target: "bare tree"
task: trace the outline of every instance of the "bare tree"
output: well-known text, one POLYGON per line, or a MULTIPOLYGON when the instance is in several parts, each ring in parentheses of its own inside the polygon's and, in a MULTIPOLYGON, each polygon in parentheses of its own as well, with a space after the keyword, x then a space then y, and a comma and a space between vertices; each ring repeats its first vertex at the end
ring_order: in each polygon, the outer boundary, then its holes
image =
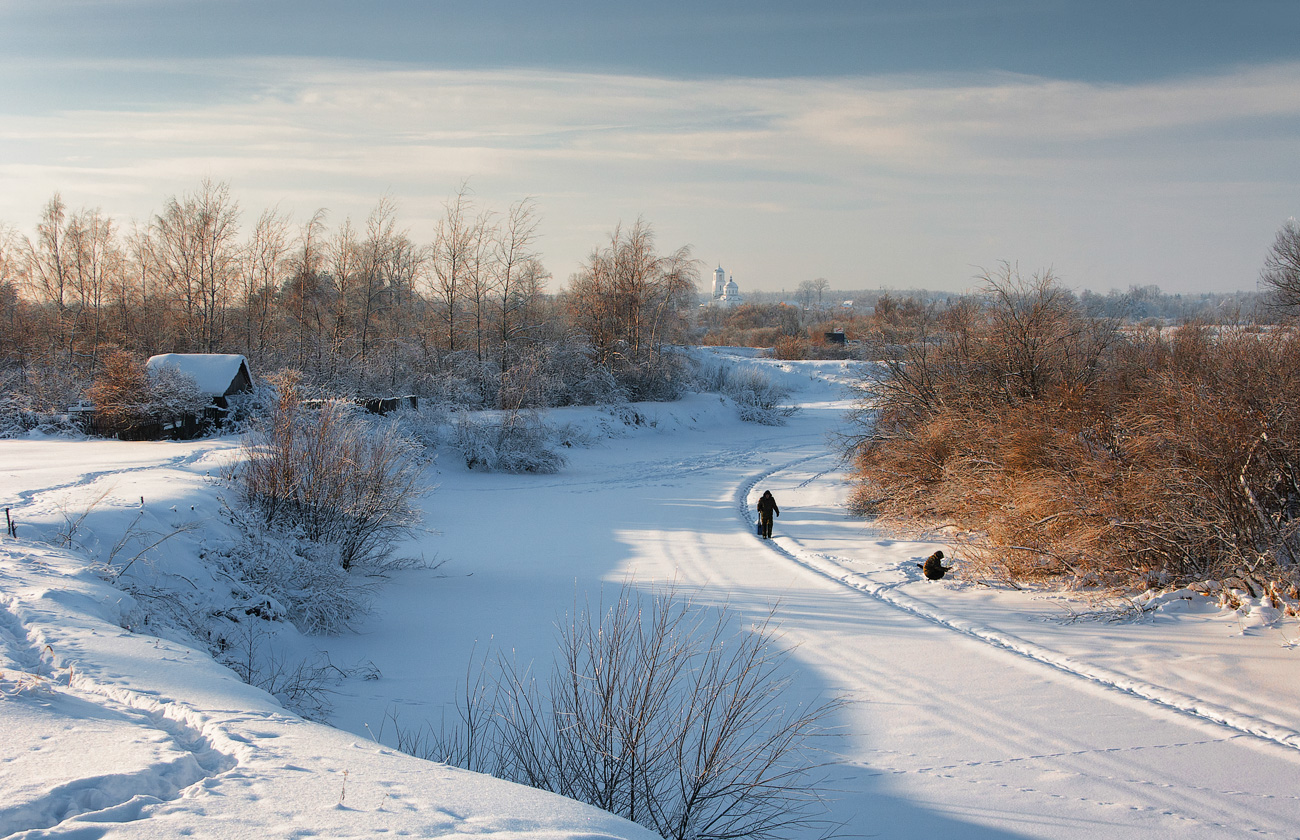
POLYGON ((244 310, 244 333, 242 342, 244 353, 262 354, 271 342, 276 297, 289 271, 289 217, 269 208, 261 214, 244 249, 240 271, 242 305, 244 310))
POLYGON ((14 231, 0 222, 0 353, 6 361, 18 361, 20 370, 25 370, 26 357, 32 342, 23 340, 30 319, 19 317, 22 307, 19 295, 22 273, 19 241, 14 231))
POLYGON ((824 308, 824 295, 829 287, 829 281, 825 278, 819 277, 811 281, 811 286, 816 295, 817 305, 819 309, 824 308))
POLYGON ((822 797, 814 739, 825 734, 827 721, 844 703, 839 699, 794 704, 787 696, 791 686, 772 616, 741 629, 727 609, 705 610, 670 590, 644 596, 626 584, 611 604, 581 605, 559 625, 559 652, 544 692, 531 671, 499 658, 496 673, 468 681, 460 704, 461 728, 418 737, 398 731, 399 744, 429 759, 448 761, 582 801, 637 822, 672 840, 709 840, 713 838, 778 838, 818 826, 822 797))
POLYGON ((314 356, 314 367, 320 367, 329 308, 327 289, 322 277, 322 269, 325 258, 325 210, 319 209, 300 229, 293 254, 290 258, 290 277, 283 291, 282 305, 286 310, 290 322, 293 366, 299 371, 308 369, 309 356, 314 356))
POLYGON ((491 300, 498 277, 491 264, 494 253, 494 243, 498 234, 492 214, 482 213, 477 220, 470 243, 471 258, 467 265, 465 295, 469 310, 468 316, 474 340, 475 357, 481 365, 485 358, 486 346, 491 337, 489 325, 491 300))
POLYGON ((353 305, 355 300, 358 280, 361 244, 349 218, 328 242, 325 271, 332 284, 332 300, 334 307, 329 350, 330 367, 329 376, 337 374, 341 363, 351 364, 355 357, 357 330, 353 305))
POLYGON ((84 353, 89 357, 88 370, 93 377, 97 366, 104 328, 103 317, 106 297, 114 286, 120 286, 124 260, 118 244, 113 220, 97 209, 79 211, 69 220, 66 231, 67 252, 71 266, 71 281, 76 303, 75 320, 87 322, 84 353))
POLYGON ((57 191, 43 209, 36 228, 36 239, 23 238, 23 270, 26 288, 38 299, 53 306, 56 334, 52 336, 54 347, 65 353, 65 360, 70 362, 75 325, 68 307, 72 273, 66 254, 66 232, 67 208, 57 191))
POLYGON ((1267 256, 1261 274, 1261 282, 1271 294, 1273 306, 1293 314, 1300 311, 1300 224, 1293 218, 1287 221, 1278 232, 1267 256))
POLYGON ((238 204, 230 197, 228 185, 204 180, 198 191, 182 198, 172 197, 154 220, 154 260, 162 283, 181 310, 183 335, 189 348, 214 353, 222 344, 231 285, 238 273, 238 204))
POLYGON ((528 316, 545 276, 533 250, 538 222, 533 201, 525 199, 512 205, 494 243, 493 265, 496 308, 495 318, 500 370, 503 377, 513 364, 512 344, 527 330, 528 316))
POLYGON ((599 363, 627 381, 642 399, 650 396, 663 382, 663 346, 683 338, 686 312, 694 296, 698 273, 688 245, 662 257, 656 252, 653 231, 645 221, 639 218, 631 229, 615 228, 608 245, 594 251, 571 281, 566 296, 570 320, 591 344, 599 363))
POLYGON ((122 267, 109 291, 108 313, 106 319, 117 343, 122 346, 130 346, 137 350, 152 349, 151 345, 140 340, 149 332, 139 326, 147 319, 147 311, 150 302, 149 283, 152 276, 152 242, 148 229, 133 221, 131 227, 120 244, 122 267))
POLYGON ((367 221, 366 239, 359 244, 358 261, 358 302, 360 326, 359 345, 359 360, 364 367, 370 347, 374 319, 383 305, 383 298, 389 290, 388 276, 393 252, 399 235, 396 231, 396 208, 391 198, 385 197, 373 209, 367 221))
POLYGON ((800 281, 795 293, 795 299, 803 309, 811 309, 813 302, 817 295, 816 291, 811 280, 800 281))
POLYGON ((65 229, 67 210, 60 194, 56 192, 44 208, 37 224, 35 241, 29 238, 24 240, 25 267, 29 288, 43 299, 53 304, 61 311, 66 308, 70 274, 65 255, 65 229))
POLYGON ((0 285, 9 285, 16 287, 20 278, 20 260, 18 240, 14 230, 5 223, 0 222, 0 285))
POLYGON ((796 299, 804 309, 812 309, 815 305, 818 310, 823 309, 823 297, 829 286, 829 281, 824 278, 817 278, 812 280, 801 281, 796 291, 796 299))
POLYGON ((388 308, 383 323, 384 330, 383 337, 388 349, 388 387, 396 387, 399 379, 402 353, 413 344, 419 344, 422 337, 421 323, 425 312, 425 303, 417 291, 423 280, 427 265, 428 253, 426 248, 415 243, 405 231, 393 236, 387 249, 384 269, 387 285, 388 308))
POLYGON ((444 217, 439 221, 431 253, 433 296, 437 311, 441 344, 448 352, 457 350, 461 327, 461 317, 471 273, 477 269, 474 264, 480 253, 483 222, 474 215, 474 208, 467 183, 462 185, 456 195, 444 205, 444 217))

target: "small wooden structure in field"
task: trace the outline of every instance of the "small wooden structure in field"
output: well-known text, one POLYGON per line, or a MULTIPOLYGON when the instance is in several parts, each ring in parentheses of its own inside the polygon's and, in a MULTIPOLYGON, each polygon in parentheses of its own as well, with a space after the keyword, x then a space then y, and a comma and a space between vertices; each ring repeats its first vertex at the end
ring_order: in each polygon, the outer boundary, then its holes
POLYGON ((381 415, 400 410, 418 410, 418 397, 413 395, 407 395, 398 397, 382 398, 374 398, 359 400, 357 401, 365 407, 368 412, 381 415))

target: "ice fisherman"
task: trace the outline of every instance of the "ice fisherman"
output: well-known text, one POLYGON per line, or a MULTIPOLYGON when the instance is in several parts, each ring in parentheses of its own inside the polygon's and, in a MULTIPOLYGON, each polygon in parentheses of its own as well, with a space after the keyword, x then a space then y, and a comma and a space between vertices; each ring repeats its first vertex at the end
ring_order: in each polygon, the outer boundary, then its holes
POLYGON ((927 558, 924 564, 917 564, 922 570, 925 577, 930 580, 940 580, 954 567, 943 565, 942 561, 945 555, 940 550, 935 552, 927 558))
POLYGON ((770 490, 765 490, 756 505, 760 516, 761 532, 760 536, 765 539, 770 539, 772 535, 773 518, 780 515, 778 506, 775 499, 770 490))

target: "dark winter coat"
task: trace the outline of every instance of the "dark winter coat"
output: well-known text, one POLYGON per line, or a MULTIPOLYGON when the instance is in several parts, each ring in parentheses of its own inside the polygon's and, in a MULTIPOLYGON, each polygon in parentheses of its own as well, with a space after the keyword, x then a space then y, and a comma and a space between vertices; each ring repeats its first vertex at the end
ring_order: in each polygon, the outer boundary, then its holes
POLYGON ((775 500, 770 491, 765 491, 757 504, 757 508, 760 514, 773 514, 779 517, 779 508, 775 500))
POLYGON ((951 566, 944 566, 941 561, 944 557, 943 553, 940 549, 928 557, 924 564, 916 564, 921 568, 926 578, 932 580, 939 580, 943 578, 947 572, 954 568, 951 566))

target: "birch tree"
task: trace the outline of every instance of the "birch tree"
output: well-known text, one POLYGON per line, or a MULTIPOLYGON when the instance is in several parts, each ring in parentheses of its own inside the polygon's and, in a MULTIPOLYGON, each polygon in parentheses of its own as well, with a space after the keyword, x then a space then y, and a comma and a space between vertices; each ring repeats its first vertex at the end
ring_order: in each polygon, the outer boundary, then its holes
POLYGON ((685 316, 694 295, 698 272, 688 245, 664 256, 656 253, 653 230, 640 218, 630 229, 615 228, 607 245, 595 250, 572 279, 567 294, 568 313, 572 323, 589 341, 599 362, 620 378, 643 398, 664 383, 663 352, 664 345, 683 339, 686 323, 685 316))
POLYGON ((431 253, 432 293, 440 345, 446 350, 453 353, 458 349, 464 302, 482 234, 482 222, 475 215, 475 209, 466 184, 462 186, 456 195, 444 205, 444 215, 438 224, 431 253))
POLYGON ((243 311, 243 325, 242 348, 246 354, 263 355, 273 341, 276 298, 282 285, 286 282, 290 264, 289 217, 273 209, 268 209, 259 216, 244 250, 240 268, 240 294, 243 311))
POLYGON ((495 333, 498 346, 500 372, 504 376, 514 363, 514 343, 527 334, 531 313, 546 277, 545 273, 534 249, 538 221, 533 203, 528 199, 514 204, 510 209, 494 243, 493 264, 495 300, 495 333))
POLYGON ((183 337, 188 349, 215 353, 222 345, 231 286, 238 273, 238 204, 230 197, 228 185, 205 180, 197 191, 182 198, 172 197, 154 221, 155 262, 160 278, 180 312, 183 337))

